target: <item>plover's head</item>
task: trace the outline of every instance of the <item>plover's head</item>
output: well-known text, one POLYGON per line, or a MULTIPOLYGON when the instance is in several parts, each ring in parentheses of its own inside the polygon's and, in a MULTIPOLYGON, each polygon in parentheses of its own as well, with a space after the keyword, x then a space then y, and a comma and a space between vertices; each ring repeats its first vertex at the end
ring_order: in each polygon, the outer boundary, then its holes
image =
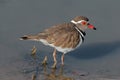
POLYGON ((85 29, 89 28, 95 30, 97 29, 93 26, 93 25, 88 22, 90 20, 86 17, 82 16, 78 16, 76 17, 72 20, 70 21, 77 26, 79 28, 84 31, 85 29))

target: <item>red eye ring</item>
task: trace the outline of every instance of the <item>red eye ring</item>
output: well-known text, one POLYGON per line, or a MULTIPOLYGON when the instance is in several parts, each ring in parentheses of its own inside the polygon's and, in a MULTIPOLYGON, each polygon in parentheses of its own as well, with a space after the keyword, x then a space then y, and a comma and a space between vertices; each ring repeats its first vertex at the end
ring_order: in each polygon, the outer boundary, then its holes
POLYGON ((86 21, 82 21, 81 23, 82 25, 86 25, 88 23, 86 21))

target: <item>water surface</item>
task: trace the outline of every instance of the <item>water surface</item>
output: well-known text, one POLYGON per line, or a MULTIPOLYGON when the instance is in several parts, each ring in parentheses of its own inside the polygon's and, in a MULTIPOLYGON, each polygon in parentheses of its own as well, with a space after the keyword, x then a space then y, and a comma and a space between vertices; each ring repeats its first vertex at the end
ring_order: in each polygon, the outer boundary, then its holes
MULTIPOLYGON (((101 79, 106 78, 114 79, 118 79, 120 72, 120 63, 119 65, 120 57, 120 39, 119 35, 120 33, 119 20, 120 18, 119 13, 120 15, 119 5, 120 1, 106 0, 99 0, 101 1, 94 0, 90 1, 86 0, 75 0, 71 1, 67 0, 66 1, 62 0, 58 1, 54 0, 50 1, 44 0, 45 1, 37 0, 1 0, 0 3, 0 80, 30 80, 32 75, 37 72, 38 72, 37 79, 41 78, 43 80, 44 72, 43 68, 40 65, 40 69, 36 70, 37 66, 43 59, 46 54, 48 57, 49 68, 47 70, 48 74, 51 73, 50 68, 53 62, 52 57, 52 53, 53 49, 45 46, 42 44, 37 42, 27 41, 20 41, 19 38, 20 37, 26 34, 35 34, 55 24, 72 21, 71 20, 71 19, 78 15, 88 16, 86 17, 90 18, 90 22, 96 27, 97 27, 97 31, 93 31, 89 30, 86 31, 87 33, 85 40, 85 41, 82 46, 75 51, 71 52, 65 56, 64 76, 69 78, 80 79, 82 80, 84 78, 79 77, 82 73, 86 73, 85 74, 89 73, 89 75, 85 76, 86 80, 92 79, 93 80, 97 78, 101 79), (34 61, 30 55, 31 48, 32 48, 34 44, 37 48, 37 58, 38 56, 37 62, 34 61)), ((58 69, 55 75, 59 74, 60 64, 60 58, 61 54, 58 54, 58 69)))

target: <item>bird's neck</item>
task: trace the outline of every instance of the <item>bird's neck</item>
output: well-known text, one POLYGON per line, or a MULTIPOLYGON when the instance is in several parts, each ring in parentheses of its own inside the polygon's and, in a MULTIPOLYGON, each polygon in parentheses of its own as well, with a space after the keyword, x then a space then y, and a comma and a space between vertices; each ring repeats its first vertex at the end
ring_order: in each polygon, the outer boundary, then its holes
POLYGON ((75 25, 74 24, 74 28, 80 33, 80 35, 84 37, 86 35, 85 30, 84 30, 79 27, 75 25))

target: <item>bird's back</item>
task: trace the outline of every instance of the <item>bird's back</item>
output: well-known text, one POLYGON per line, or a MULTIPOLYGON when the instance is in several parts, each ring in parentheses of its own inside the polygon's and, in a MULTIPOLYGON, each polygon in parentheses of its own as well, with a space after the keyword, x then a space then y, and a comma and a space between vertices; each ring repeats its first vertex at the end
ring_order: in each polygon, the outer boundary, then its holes
POLYGON ((55 46, 59 46, 63 48, 68 47, 69 48, 73 47, 74 49, 76 47, 80 40, 79 38, 80 38, 78 30, 77 32, 76 29, 74 27, 75 25, 71 23, 66 23, 62 24, 56 25, 50 28, 49 28, 42 32, 37 35, 41 38, 39 39, 45 39, 49 44, 53 44, 55 46))

